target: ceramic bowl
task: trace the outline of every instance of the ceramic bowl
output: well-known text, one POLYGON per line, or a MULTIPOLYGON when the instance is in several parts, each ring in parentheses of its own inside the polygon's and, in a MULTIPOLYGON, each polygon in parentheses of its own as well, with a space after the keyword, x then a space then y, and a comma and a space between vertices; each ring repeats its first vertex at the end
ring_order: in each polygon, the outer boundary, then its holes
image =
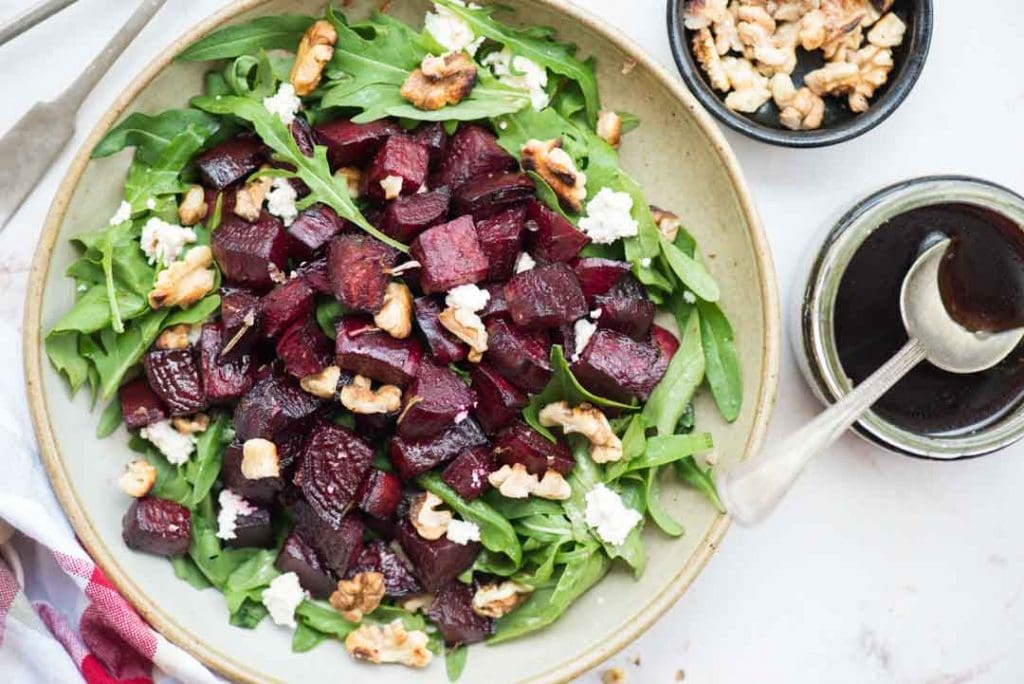
MULTIPOLYGON (((155 112, 184 104, 201 89, 205 64, 173 63, 176 52, 222 25, 282 11, 321 12, 323 0, 240 0, 190 30, 144 70, 103 117, 75 158, 56 196, 41 237, 33 267, 25 323, 26 382, 41 453, 55 491, 83 544, 114 584, 157 629, 222 675, 241 681, 358 681, 370 677, 379 684, 446 680, 442 663, 425 673, 355 663, 335 641, 300 655, 290 651, 291 632, 265 620, 254 632, 229 626, 223 599, 214 589, 200 592, 176 579, 167 560, 128 550, 121 541, 121 518, 129 502, 116 487, 117 477, 131 457, 123 430, 101 442, 93 438, 97 418, 83 392, 73 399, 42 353, 41 336, 73 302, 73 283, 62 275, 75 254, 68 240, 80 232, 97 229, 98 217, 109 217, 120 200, 129 154, 91 161, 88 153, 105 132, 129 111, 155 112)), ((759 450, 774 400, 779 360, 779 318, 775 277, 765 237, 734 156, 709 117, 679 83, 619 33, 563 0, 502 0, 517 11, 508 21, 549 25, 597 59, 606 106, 636 113, 643 123, 624 140, 623 165, 641 181, 652 203, 676 210, 699 239, 724 294, 722 304, 733 320, 745 386, 744 409, 734 424, 723 423, 706 396, 696 406, 702 427, 714 433, 722 468, 759 450)), ((566 681, 605 659, 637 637, 685 591, 717 547, 730 523, 693 490, 667 485, 664 503, 686 526, 686 535, 674 541, 655 531, 647 531, 648 567, 639 580, 618 569, 577 603, 552 628, 509 645, 473 647, 462 683, 566 681)), ((427 1, 408 0, 391 5, 393 15, 420 26, 427 1)), ((365 16, 377 1, 355 0, 345 11, 351 17, 365 16)))

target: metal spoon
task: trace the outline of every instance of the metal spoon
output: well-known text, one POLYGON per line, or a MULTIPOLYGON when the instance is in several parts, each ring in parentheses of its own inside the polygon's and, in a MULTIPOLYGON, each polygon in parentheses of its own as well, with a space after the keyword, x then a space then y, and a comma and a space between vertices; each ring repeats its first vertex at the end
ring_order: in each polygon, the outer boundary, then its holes
POLYGON ((901 314, 910 341, 885 364, 848 394, 798 431, 753 459, 745 462, 718 478, 717 485, 720 497, 730 515, 742 524, 749 525, 764 519, 777 505, 809 460, 830 445, 884 394, 924 358, 938 367, 951 372, 964 374, 978 372, 992 367, 1004 359, 1024 339, 1024 328, 997 333, 978 333, 967 330, 950 317, 942 300, 938 284, 939 267, 950 243, 949 238, 944 238, 926 249, 915 262, 903 281, 900 299, 901 314))

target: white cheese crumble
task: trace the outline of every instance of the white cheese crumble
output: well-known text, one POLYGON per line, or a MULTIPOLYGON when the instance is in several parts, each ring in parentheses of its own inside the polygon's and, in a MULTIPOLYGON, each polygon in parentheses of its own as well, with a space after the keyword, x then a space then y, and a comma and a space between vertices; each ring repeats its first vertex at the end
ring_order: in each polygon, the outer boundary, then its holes
POLYGON ((306 597, 306 592, 302 589, 297 574, 293 572, 289 572, 275 578, 262 593, 262 602, 269 612, 271 618, 275 624, 292 628, 297 628, 294 612, 306 597))
POLYGON ((480 311, 486 307, 490 297, 490 293, 486 290, 480 288, 474 284, 467 284, 458 286, 449 291, 445 300, 446 306, 455 309, 462 309, 474 313, 480 311))
POLYGON ((461 545, 465 545, 472 541, 480 541, 480 529, 475 523, 461 520, 453 519, 449 524, 446 533, 446 537, 448 540, 461 545))
POLYGON ((696 296, 693 292, 688 290, 684 290, 683 294, 683 298, 685 302, 691 304, 695 304, 697 300, 696 296))
POLYGON ((158 263, 165 267, 177 260, 182 253, 186 244, 195 242, 197 238, 194 229, 168 223, 157 217, 151 217, 143 227, 140 239, 140 245, 150 264, 158 263))
MULTIPOLYGON (((459 17, 446 8, 435 4, 435 11, 426 13, 424 20, 425 29, 434 39, 437 43, 447 50, 455 52, 464 50, 474 56, 485 37, 477 37, 470 26, 459 17)), ((470 3, 468 9, 479 9, 481 5, 470 3)), ((462 0, 454 0, 458 5, 467 6, 462 0)))
POLYGON ((602 308, 596 308, 590 311, 589 316, 591 319, 596 320, 600 318, 603 312, 602 308))
POLYGON ((533 108, 538 111, 548 106, 550 99, 545 89, 548 82, 547 70, 542 66, 525 57, 517 55, 513 56, 507 45, 500 51, 490 53, 483 59, 483 64, 489 67, 500 82, 509 86, 527 91, 530 97, 533 108))
POLYGON ((597 331, 597 326, 586 318, 582 318, 574 322, 574 352, 572 356, 573 361, 577 360, 581 355, 589 342, 592 336, 597 331))
POLYGON ((156 205, 156 200, 154 198, 151 198, 147 199, 146 204, 147 209, 151 211, 156 209, 157 203, 156 205))
POLYGON ((293 123, 295 116, 301 105, 301 99, 297 96, 293 84, 285 82, 280 84, 278 91, 275 95, 263 98, 263 104, 264 108, 271 113, 276 115, 284 124, 289 126, 293 123))
POLYGON ((641 259, 640 264, 642 268, 650 268, 652 261, 653 260, 649 257, 645 257, 641 259))
POLYGON ((401 193, 404 182, 402 177, 395 175, 389 175, 382 179, 379 183, 384 193, 384 197, 389 200, 397 198, 401 193))
POLYGON ((183 434, 175 429, 169 420, 163 420, 151 424, 141 429, 140 436, 153 444, 167 459, 172 465, 182 465, 188 461, 194 449, 195 443, 193 437, 183 434))
POLYGON ((297 192, 287 178, 274 178, 266 197, 268 211, 281 219, 285 226, 291 226, 298 214, 298 210, 296 206, 297 192))
POLYGON ((248 503, 245 499, 228 489, 223 489, 220 493, 218 499, 220 507, 217 519, 218 523, 217 537, 226 540, 235 539, 238 518, 255 512, 254 507, 248 503))
POLYGON ((636 511, 625 506, 620 496, 603 484, 598 484, 585 495, 586 506, 585 515, 585 521, 597 534, 604 541, 615 546, 623 544, 631 530, 642 520, 641 514, 636 511))
POLYGON ((610 244, 621 238, 636 236, 639 230, 638 224, 631 215, 633 203, 632 197, 624 192, 613 191, 608 188, 602 188, 587 204, 587 215, 579 220, 579 226, 595 244, 610 244))
POLYGON ((515 273, 519 273, 533 269, 537 265, 532 256, 525 252, 521 252, 518 257, 515 266, 515 273))
POLYGON ((132 211, 131 205, 126 201, 122 201, 115 212, 109 220, 109 225, 113 226, 127 221, 131 219, 132 211))

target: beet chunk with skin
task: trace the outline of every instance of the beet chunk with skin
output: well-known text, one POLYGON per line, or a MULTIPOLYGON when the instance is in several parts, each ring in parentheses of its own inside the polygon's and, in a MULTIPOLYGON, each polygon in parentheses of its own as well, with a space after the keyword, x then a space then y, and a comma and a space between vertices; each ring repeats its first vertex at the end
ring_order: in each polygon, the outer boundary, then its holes
POLYGON ((437 591, 452 581, 472 565, 480 551, 481 544, 474 542, 464 545, 453 542, 444 537, 434 541, 424 540, 417 532, 409 520, 404 518, 398 526, 397 538, 402 549, 413 564, 415 574, 427 591, 437 591))
POLYGON ((294 377, 301 378, 318 373, 332 363, 333 357, 333 345, 311 316, 292 324, 279 339, 276 346, 277 355, 283 362, 288 373, 294 377))
POLYGON ((474 413, 488 435, 494 434, 515 419, 528 402, 527 396, 487 364, 477 364, 471 371, 472 388, 477 393, 478 403, 474 413))
POLYGON ((490 365, 506 379, 519 388, 529 393, 539 393, 546 386, 552 375, 549 359, 549 346, 547 342, 528 332, 515 327, 506 319, 494 317, 485 321, 488 334, 488 351, 485 356, 490 365))
POLYGON ((135 550, 163 556, 177 556, 187 552, 191 541, 191 522, 189 509, 171 501, 150 497, 143 497, 133 501, 123 519, 123 540, 128 547, 135 550))
POLYGON ((413 139, 428 148, 431 169, 436 168, 443 159, 448 143, 448 137, 444 130, 444 126, 439 122, 425 122, 409 134, 413 139))
POLYGON ((367 544, 353 566, 348 571, 349 576, 365 572, 376 572, 384 575, 385 592, 388 597, 401 597, 421 593, 423 590, 412 569, 399 555, 390 549, 386 543, 379 539, 371 541, 367 544))
POLYGON ((390 136, 401 133, 403 128, 395 121, 388 118, 365 124, 357 124, 347 120, 337 120, 324 123, 315 127, 315 135, 328 150, 328 160, 332 170, 345 166, 362 166, 371 159, 390 136))
POLYGON ((422 361, 416 377, 405 394, 405 407, 399 420, 397 432, 401 437, 415 439, 436 435, 449 426, 466 419, 470 411, 476 403, 476 395, 451 369, 422 361))
POLYGON ((468 347, 440 324, 438 317, 442 310, 441 306, 434 297, 424 296, 414 300, 414 314, 417 324, 425 339, 429 350, 436 363, 444 365, 464 360, 468 354, 468 347))
POLYGON ((524 465, 530 473, 542 476, 547 470, 552 469, 564 475, 568 474, 575 467, 575 462, 567 447, 560 442, 553 443, 518 419, 502 431, 494 441, 493 454, 500 464, 513 465, 519 463, 524 465))
POLYGON ((269 508, 259 507, 254 507, 251 513, 240 515, 236 517, 235 537, 224 542, 226 546, 234 548, 243 548, 247 547, 268 548, 274 546, 274 533, 271 522, 271 514, 269 508))
POLYGON ((300 586, 307 591, 316 599, 326 599, 337 589, 337 583, 326 568, 322 564, 313 547, 305 542, 294 530, 287 536, 275 561, 275 568, 282 573, 293 572, 298 576, 300 586))
POLYGON ((264 438, 274 441, 278 434, 299 432, 306 426, 320 407, 319 400, 301 389, 295 380, 284 375, 272 374, 257 382, 251 390, 242 397, 235 409, 233 420, 237 438, 242 441, 254 438, 264 438))
POLYGON ((593 257, 583 257, 572 261, 571 264, 584 295, 587 299, 589 306, 593 297, 606 293, 630 271, 630 265, 622 261, 593 257))
POLYGON ((487 283, 482 287, 489 292, 488 302, 485 307, 480 313, 481 318, 486 319, 493 316, 508 316, 508 306, 504 294, 504 283, 487 283))
POLYGON ((431 187, 447 186, 455 190, 469 179, 496 173, 512 172, 518 169, 518 161, 499 146, 495 137, 489 130, 477 125, 466 125, 461 127, 449 141, 441 164, 431 181, 431 187))
POLYGON ((260 290, 268 289, 274 285, 271 273, 271 266, 279 270, 284 269, 293 248, 293 241, 278 218, 264 211, 255 224, 251 224, 233 214, 225 215, 221 225, 212 235, 211 242, 212 251, 225 279, 231 283, 260 290))
POLYGON ((294 322, 310 316, 313 311, 315 293, 306 281, 298 277, 292 278, 277 286, 260 300, 261 335, 266 338, 277 338, 294 322))
POLYGON ((561 215, 536 200, 527 206, 527 219, 535 224, 536 230, 531 232, 530 253, 540 262, 568 261, 576 256, 591 240, 561 215))
POLYGON ((516 274, 505 285, 504 292, 512 320, 517 326, 533 329, 547 329, 570 323, 588 314, 587 304, 572 269, 564 263, 556 262, 516 274))
POLYGON ((389 199, 381 182, 390 177, 401 178, 401 189, 399 194, 406 195, 414 193, 426 183, 429 163, 429 149, 409 136, 395 135, 388 138, 375 156, 370 166, 363 175, 362 184, 363 194, 378 201, 389 199))
POLYGON ((643 285, 630 274, 626 274, 618 283, 605 293, 593 298, 593 307, 599 309, 601 313, 596 322, 598 327, 611 329, 622 333, 637 341, 647 340, 655 314, 655 304, 647 297, 643 285))
POLYGON ((250 136, 240 136, 220 144, 196 156, 194 161, 205 186, 221 190, 246 177, 256 170, 267 158, 267 150, 258 138, 250 136))
POLYGON ((513 275, 516 262, 520 253, 525 222, 525 208, 521 206, 504 210, 475 224, 481 248, 489 263, 487 279, 491 281, 506 281, 513 275))
POLYGON ((147 353, 144 359, 145 372, 150 387, 165 405, 172 416, 188 415, 207 408, 207 404, 199 372, 196 365, 192 347, 183 349, 153 350, 147 353))
POLYGON ((149 386, 144 378, 138 378, 120 387, 119 392, 119 399, 121 403, 122 416, 128 430, 135 430, 165 419, 169 416, 163 403, 149 386))
POLYGON ((359 234, 348 234, 334 239, 329 245, 329 271, 333 293, 340 303, 348 308, 371 313, 379 312, 383 304, 385 290, 389 280, 390 269, 395 265, 398 255, 396 250, 367 235, 359 234))
POLYGON ((418 340, 412 337, 400 340, 377 328, 365 318, 347 316, 338 322, 335 344, 336 361, 341 369, 370 378, 379 382, 404 387, 410 383, 417 373, 422 355, 422 349, 418 340))
POLYGON ((312 545, 324 566, 338 577, 343 577, 348 569, 356 560, 362 552, 362 539, 364 526, 358 515, 350 514, 336 522, 319 516, 315 509, 305 501, 298 501, 294 508, 296 523, 296 532, 312 545))
POLYGON ((433 191, 399 197, 388 204, 384 211, 381 221, 380 228, 384 233, 403 243, 409 243, 425 230, 444 221, 448 214, 451 196, 447 188, 443 187, 433 191))
POLYGON ((222 323, 207 323, 202 326, 199 344, 200 366, 204 390, 207 402, 211 404, 221 404, 237 400, 251 389, 255 381, 255 367, 249 354, 226 359, 221 356, 222 342, 222 323))
POLYGON ((259 337, 261 315, 258 296, 247 290, 235 288, 221 288, 221 354, 227 359, 238 358, 247 354, 252 350, 259 337))
POLYGON ((456 190, 453 200, 453 212, 457 214, 471 214, 478 220, 492 215, 510 206, 530 200, 535 194, 534 182, 524 173, 503 173, 469 179, 456 190))
POLYGON ((331 207, 323 204, 317 203, 300 212, 291 225, 287 229, 290 235, 307 248, 312 251, 318 250, 326 244, 334 237, 346 230, 346 224, 331 207))
POLYGON ((221 463, 220 478, 226 487, 251 503, 263 506, 268 506, 274 503, 279 492, 285 488, 285 481, 283 477, 267 477, 255 479, 246 478, 243 474, 241 468, 243 457, 243 443, 236 440, 225 449, 221 463))
POLYGON ((464 499, 468 501, 478 497, 491 487, 487 476, 499 468, 488 446, 480 445, 465 450, 449 463, 442 473, 442 480, 451 487, 464 499))
POLYGON ((318 294, 328 295, 332 295, 332 288, 330 280, 328 259, 322 256, 321 258, 304 262, 296 270, 297 276, 302 279, 318 294))
MULTIPOLYGON (((398 416, 398 412, 384 414, 355 414, 355 431, 362 437, 372 442, 389 438, 394 431, 394 427, 398 416)), ((339 390, 345 384, 350 384, 349 382, 339 383, 339 390)))
POLYGON ((429 438, 417 440, 406 439, 396 435, 390 442, 388 448, 388 457, 400 478, 407 481, 449 460, 466 448, 486 443, 487 439, 478 423, 470 417, 453 425, 440 434, 429 438))
POLYGON ((369 515, 381 519, 387 519, 394 516, 400 502, 402 493, 401 481, 394 474, 378 469, 371 469, 362 483, 356 497, 359 502, 359 508, 369 515))
POLYGON ((462 216, 450 222, 433 227, 420 234, 412 244, 410 250, 412 257, 421 263, 420 284, 425 294, 445 292, 459 285, 480 282, 488 276, 488 262, 479 242, 472 218, 468 216, 462 216))
POLYGON ((666 364, 671 361, 680 346, 680 342, 672 332, 661 326, 657 325, 653 325, 651 329, 651 343, 660 350, 665 360, 666 364))
POLYGON ((575 376, 585 388, 598 395, 622 402, 629 402, 633 397, 645 402, 665 371, 666 364, 660 351, 649 343, 636 341, 623 334, 607 329, 598 329, 591 338, 578 360, 572 364, 571 369, 575 376))
POLYGON ((297 482, 311 505, 322 518, 338 524, 353 505, 360 485, 368 472, 373 458, 373 450, 353 432, 341 426, 324 422, 315 426, 307 439, 298 473, 299 477, 297 482))
POLYGON ((479 615, 472 609, 472 602, 477 587, 456 580, 449 583, 437 593, 427 612, 429 618, 437 627, 449 648, 482 642, 494 632, 495 628, 494 619, 479 615))

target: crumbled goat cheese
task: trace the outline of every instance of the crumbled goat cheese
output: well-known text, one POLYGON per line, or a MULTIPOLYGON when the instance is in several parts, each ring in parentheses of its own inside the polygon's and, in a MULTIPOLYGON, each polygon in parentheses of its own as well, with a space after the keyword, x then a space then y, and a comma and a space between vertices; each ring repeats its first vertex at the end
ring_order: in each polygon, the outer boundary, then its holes
POLYGON ((597 328, 595 324, 585 318, 582 318, 574 322, 574 352, 572 356, 573 361, 577 360, 583 352, 597 328))
POLYGON ((533 269, 536 265, 536 263, 532 257, 526 252, 521 252, 518 257, 515 266, 515 272, 519 273, 533 269))
POLYGON ((237 518, 253 513, 255 509, 245 499, 228 489, 224 489, 220 493, 218 499, 220 507, 217 519, 218 523, 217 537, 225 540, 236 539, 237 518))
POLYGON ((613 191, 608 188, 602 188, 587 204, 587 215, 579 220, 579 226, 595 244, 610 244, 621 238, 638 235, 639 225, 631 216, 633 201, 630 195, 624 192, 613 191))
POLYGON ((446 536, 448 540, 461 545, 465 545, 472 541, 480 541, 480 530, 477 524, 467 521, 453 519, 449 524, 446 532, 446 536))
POLYGON ((143 428, 139 433, 141 437, 151 442, 167 459, 172 465, 182 465, 188 461, 194 449, 194 440, 191 436, 183 434, 175 429, 169 420, 163 420, 151 424, 143 428))
POLYGON ((474 313, 480 311, 486 307, 490 297, 490 293, 486 290, 480 288, 474 284, 467 284, 458 286, 449 291, 446 297, 445 302, 446 306, 455 309, 463 309, 474 313))
POLYGON ((602 308, 596 308, 590 311, 589 316, 591 319, 596 320, 600 318, 603 312, 602 308))
POLYGON ((695 294, 692 291, 686 290, 683 293, 683 298, 686 303, 693 304, 697 301, 695 294))
POLYGON ((109 220, 109 225, 113 226, 127 221, 131 219, 132 211, 131 205, 126 201, 122 201, 115 212, 109 220))
POLYGON ((271 114, 276 114, 284 124, 289 126, 293 123, 295 116, 301 105, 301 99, 297 96, 293 84, 285 82, 280 85, 278 91, 275 95, 263 98, 263 105, 271 114))
MULTIPOLYGON (((425 29, 434 39, 437 43, 447 50, 455 52, 464 50, 474 56, 485 37, 477 37, 470 26, 459 17, 446 8, 435 5, 435 11, 426 13, 424 21, 425 29)), ((480 5, 471 3, 467 6, 471 9, 479 9, 480 5)), ((466 6, 462 0, 455 0, 458 5, 466 6)))
POLYGON ((140 239, 140 245, 147 257, 150 264, 158 263, 165 267, 177 260, 182 253, 186 244, 194 243, 198 237, 193 229, 174 224, 168 223, 157 217, 151 217, 143 227, 140 239))
POLYGON ((267 208, 270 213, 280 218, 285 226, 290 226, 294 221, 298 213, 296 205, 297 193, 287 178, 276 178, 272 181, 271 188, 266 195, 267 208))
POLYGON ((403 178, 396 175, 389 175, 378 182, 384 193, 385 199, 395 199, 400 195, 404 184, 403 178))
POLYGON ((154 198, 151 198, 147 199, 146 204, 147 209, 151 211, 156 209, 157 203, 156 205, 156 200, 154 198))
POLYGON ((306 593, 300 585, 298 575, 294 572, 289 572, 275 578, 262 593, 262 601, 274 623, 282 626, 286 626, 294 629, 297 625, 293 613, 306 597, 306 593))
POLYGON ((649 257, 645 257, 641 259, 640 264, 642 268, 650 268, 652 261, 653 260, 649 257))
POLYGON ((585 495, 586 506, 585 515, 585 521, 597 534, 604 541, 615 546, 623 544, 631 530, 642 520, 641 514, 636 511, 625 506, 620 496, 603 484, 598 484, 585 495))
POLYGON ((550 98, 545 89, 548 82, 547 72, 544 67, 523 56, 513 56, 507 45, 500 51, 490 53, 483 60, 483 65, 491 67, 492 71, 501 83, 519 89, 525 90, 529 93, 533 108, 538 111, 548 106, 550 98))

